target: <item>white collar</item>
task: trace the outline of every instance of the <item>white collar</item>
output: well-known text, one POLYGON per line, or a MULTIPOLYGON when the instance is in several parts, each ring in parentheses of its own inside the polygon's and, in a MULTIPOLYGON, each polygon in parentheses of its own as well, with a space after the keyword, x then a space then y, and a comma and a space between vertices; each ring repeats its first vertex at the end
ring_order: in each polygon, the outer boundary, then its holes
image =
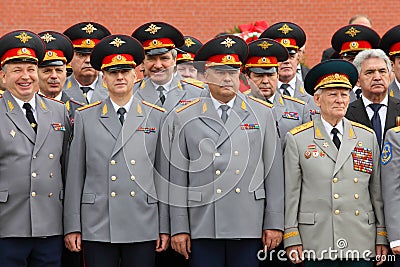
POLYGON ((339 121, 337 125, 335 126, 333 126, 325 120, 323 118, 321 114, 321 120, 328 134, 331 134, 332 129, 335 128, 339 131, 339 135, 340 133, 343 137, 344 130, 343 123, 343 119, 339 121))
MULTIPOLYGON (((369 106, 371 104, 373 104, 373 102, 372 102, 366 98, 364 97, 362 97, 362 100, 364 104, 365 108, 369 106)), ((388 95, 386 94, 385 98, 378 104, 382 104, 387 107, 388 105, 388 95)))
POLYGON ((76 80, 80 88, 83 87, 89 87, 93 90, 95 90, 96 84, 99 79, 99 78, 98 74, 95 80, 92 84, 86 86, 82 85, 76 80))
MULTIPOLYGON (((129 112, 131 105, 133 101, 133 95, 132 95, 129 101, 123 106, 122 107, 125 108, 127 114, 129 112)), ((120 106, 114 102, 111 98, 110 96, 110 100, 116 113, 117 113, 118 109, 121 108, 121 106, 120 106)))
POLYGON ((168 92, 172 89, 171 87, 172 81, 174 77, 174 76, 173 74, 171 78, 167 83, 163 84, 158 84, 154 83, 150 78, 151 83, 155 86, 153 87, 157 89, 160 86, 162 86, 164 89, 165 90, 168 92))
POLYGON ((227 103, 223 103, 213 97, 211 93, 210 92, 210 96, 216 110, 218 110, 221 105, 227 105, 232 109, 234 104, 235 98, 236 100, 236 95, 227 103))
POLYGON ((29 103, 31 105, 33 112, 36 110, 36 103, 35 96, 37 94, 34 94, 34 96, 27 102, 25 102, 17 98, 10 92, 10 93, 15 100, 22 110, 24 110, 23 108, 23 104, 25 103, 29 103))
MULTIPOLYGON (((286 84, 290 84, 289 85, 293 90, 295 90, 297 76, 295 74, 295 77, 286 84)), ((282 84, 283 84, 282 82, 278 80, 278 85, 277 83, 278 89, 280 89, 282 84)))

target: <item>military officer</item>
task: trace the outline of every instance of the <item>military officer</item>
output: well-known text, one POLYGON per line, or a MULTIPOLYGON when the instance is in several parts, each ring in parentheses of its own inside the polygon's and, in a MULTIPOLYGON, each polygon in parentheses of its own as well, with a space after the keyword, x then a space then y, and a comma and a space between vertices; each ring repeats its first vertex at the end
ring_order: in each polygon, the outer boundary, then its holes
POLYGON ((199 40, 191 36, 184 36, 184 43, 181 47, 177 48, 177 57, 176 61, 177 67, 177 71, 181 77, 186 78, 193 79, 197 80, 197 74, 198 70, 194 65, 194 57, 198 50, 201 48, 202 44, 199 40))
POLYGON ((297 67, 299 59, 298 54, 298 50, 306 43, 306 35, 302 28, 295 23, 287 22, 278 22, 280 23, 273 24, 262 33, 259 38, 268 38, 273 39, 285 46, 289 52, 289 58, 278 65, 278 72, 279 76, 278 87, 279 91, 283 94, 297 98, 307 103, 311 102, 310 105, 312 105, 313 99, 304 89, 302 81, 296 77, 297 67))
POLYGON ((308 105, 302 100, 282 94, 281 92, 277 91, 278 76, 277 69, 279 62, 287 61, 289 56, 286 48, 281 44, 271 39, 263 38, 249 43, 249 54, 246 60, 244 67, 247 76, 255 85, 252 94, 257 97, 266 101, 274 105, 273 110, 274 116, 278 126, 282 147, 285 139, 286 133, 293 128, 306 122, 310 121, 310 117, 308 105))
MULTIPOLYGON (((331 44, 333 48, 338 54, 340 58, 352 62, 354 61, 356 55, 363 50, 379 48, 380 36, 373 29, 367 26, 354 24, 349 24, 337 30, 333 35, 331 39, 331 44)), ((359 86, 355 86, 351 92, 350 90, 350 103, 358 99, 362 96, 362 91, 359 86)))
POLYGON ((211 40, 204 45, 195 56, 195 60, 207 62, 205 76, 209 89, 204 89, 203 98, 199 98, 173 112, 175 129, 171 155, 170 188, 171 246, 191 262, 191 266, 258 266, 257 252, 262 248, 262 241, 267 249, 273 249, 281 242, 283 221, 283 171, 280 145, 270 104, 254 97, 245 95, 239 92, 239 80, 240 68, 248 52, 248 48, 244 40, 239 37, 231 35, 224 35, 211 40))
POLYGON ((59 267, 61 263, 62 241, 63 227, 62 223, 63 197, 63 187, 67 150, 70 130, 67 110, 63 104, 35 93, 38 83, 37 64, 44 58, 45 46, 40 37, 31 31, 19 30, 5 34, 0 40, 0 51, 1 73, 2 79, 7 89, 0 98, 0 147, 0 260, 1 266, 14 267, 35 267, 42 266, 59 267))
POLYGON ((175 69, 177 57, 177 51, 175 48, 184 45, 184 39, 182 33, 173 26, 163 22, 149 22, 138 27, 131 35, 139 40, 143 45, 145 52, 145 58, 143 64, 144 69, 148 76, 135 84, 134 90, 138 97, 144 100, 164 107, 169 112, 178 106, 182 106, 190 102, 190 99, 198 97, 201 93, 203 86, 182 80, 175 73, 175 69))
MULTIPOLYGON (((163 22, 149 22, 138 27, 131 35, 138 39, 144 47, 145 53, 145 58, 143 62, 144 73, 148 76, 135 84, 134 89, 135 94, 141 99, 151 103, 163 106, 168 114, 174 109, 185 105, 195 98, 199 97, 203 89, 203 85, 193 81, 183 80, 175 72, 177 56, 177 52, 176 47, 181 47, 184 43, 184 38, 181 32, 173 26, 163 22)), ((157 266, 187 266, 187 262, 181 256, 171 249, 165 253, 157 254, 157 266)), ((172 137, 172 116, 167 116, 165 125, 168 125, 162 128, 167 132, 162 134, 162 149, 166 160, 161 161, 163 165, 162 169, 169 168, 168 158, 170 154, 170 149, 169 145, 172 137)), ((158 196, 163 199, 167 199, 169 196, 158 196)))
POLYGON ((382 37, 380 45, 382 50, 387 54, 392 62, 393 71, 395 76, 394 80, 389 84, 388 92, 389 96, 395 97, 400 99, 400 39, 399 35, 400 29, 400 25, 397 25, 386 32, 382 37))
POLYGON ((91 64, 96 70, 101 71, 110 94, 103 102, 97 102, 77 110, 75 115, 74 138, 71 144, 65 200, 64 223, 66 246, 72 251, 81 251, 81 239, 83 243, 86 267, 101 266, 107 267, 120 266, 154 266, 156 251, 162 251, 167 248, 169 240, 168 216, 162 219, 157 198, 156 178, 159 170, 156 165, 159 161, 158 143, 161 123, 165 109, 135 97, 132 90, 136 77, 134 69, 144 58, 143 46, 136 39, 125 35, 112 35, 102 39, 92 51, 91 64))
POLYGON ((67 109, 70 115, 71 121, 73 120, 74 110, 84 105, 83 104, 72 99, 62 90, 66 80, 66 66, 71 60, 73 56, 73 46, 68 37, 60 33, 52 31, 47 31, 39 33, 46 46, 45 57, 39 65, 38 71, 39 83, 39 93, 40 93, 46 96, 65 103, 67 109))
POLYGON ((109 30, 101 24, 93 22, 81 22, 73 25, 63 32, 64 34, 71 39, 74 47, 74 56, 70 63, 73 73, 72 75, 68 77, 63 89, 70 98, 84 105, 105 99, 108 95, 108 90, 105 88, 101 74, 90 65, 90 54, 97 43, 103 38, 111 34, 109 30))
POLYGON ((305 88, 310 94, 314 94, 315 103, 320 107, 321 114, 312 121, 292 129, 287 135, 284 158, 285 162, 285 225, 284 244, 289 258, 295 263, 300 263, 305 255, 305 266, 348 266, 344 263, 357 266, 373 266, 369 257, 387 255, 387 244, 383 210, 379 164, 380 149, 372 129, 344 118, 350 100, 349 93, 357 81, 358 74, 353 64, 344 60, 338 59, 323 62, 311 69, 305 80, 305 88), (314 254, 303 255, 304 250, 313 252, 314 254), (335 251, 327 254, 326 251, 335 251))

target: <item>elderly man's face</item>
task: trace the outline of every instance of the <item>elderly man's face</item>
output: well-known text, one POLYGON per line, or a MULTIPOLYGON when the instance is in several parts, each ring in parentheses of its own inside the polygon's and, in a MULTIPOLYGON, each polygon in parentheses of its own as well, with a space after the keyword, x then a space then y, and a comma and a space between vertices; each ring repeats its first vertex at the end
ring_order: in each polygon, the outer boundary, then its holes
POLYGON ((197 69, 194 67, 192 62, 187 62, 189 63, 182 63, 177 65, 177 70, 180 75, 184 78, 188 78, 197 79, 197 69))
POLYGON ((321 114, 324 119, 329 122, 334 121, 338 121, 342 119, 345 115, 347 110, 350 99, 349 89, 337 88, 330 89, 323 89, 321 94, 314 94, 314 100, 316 104, 320 109, 321 114))
POLYGON ((299 62, 299 58, 298 53, 294 53, 296 54, 290 54, 289 58, 287 61, 279 63, 278 68, 279 80, 283 82, 288 82, 293 79, 296 75, 297 70, 297 66, 299 62))
POLYGON ((240 83, 239 77, 240 73, 240 69, 222 69, 208 68, 205 73, 205 80, 209 87, 210 91, 214 98, 222 102, 226 103, 234 97, 239 89, 240 83))
POLYGON ((384 59, 378 58, 370 58, 365 60, 361 64, 361 70, 358 81, 360 86, 362 90, 362 94, 368 99, 372 99, 376 96, 380 96, 386 94, 388 89, 389 83, 389 71, 384 59))
POLYGON ((66 65, 60 66, 53 66, 39 67, 38 72, 39 82, 39 86, 41 93, 45 94, 46 96, 54 98, 60 93, 65 83, 66 79, 66 65))

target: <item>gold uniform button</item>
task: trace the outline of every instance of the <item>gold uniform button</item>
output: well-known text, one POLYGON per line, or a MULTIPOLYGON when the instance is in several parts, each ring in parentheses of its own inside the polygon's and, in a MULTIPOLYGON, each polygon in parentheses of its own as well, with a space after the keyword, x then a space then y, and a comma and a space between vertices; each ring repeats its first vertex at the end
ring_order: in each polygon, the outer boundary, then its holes
POLYGON ((220 170, 216 170, 215 174, 216 172, 216 175, 220 175, 221 173, 221 171, 220 170))
POLYGON ((237 156, 239 155, 239 152, 238 151, 234 151, 234 155, 237 156))
POLYGON ((50 178, 53 178, 54 175, 52 171, 49 175, 50 178))
POLYGON ((36 192, 31 192, 31 196, 34 197, 36 196, 36 192))
POLYGON ((217 157, 221 156, 222 155, 218 152, 217 151, 214 155, 217 157))
POLYGON ((135 192, 133 191, 131 191, 130 194, 133 198, 135 196, 135 192))
POLYGON ((37 173, 34 172, 30 175, 34 178, 37 177, 37 173))
POLYGON ((355 213, 356 216, 360 215, 359 214, 359 210, 356 210, 355 213))
POLYGON ((54 155, 53 154, 49 154, 49 159, 53 159, 54 157, 54 155))
POLYGON ((237 174, 240 174, 240 170, 236 170, 235 173, 235 174, 239 175, 237 174))
POLYGON ((116 195, 116 193, 115 192, 111 192, 111 197, 115 197, 116 195))
POLYGON ((337 199, 339 198, 339 194, 334 194, 334 198, 337 199))
POLYGON ((110 163, 111 165, 115 165, 116 163, 116 161, 115 160, 111 160, 110 163))
POLYGON ((242 192, 241 191, 240 188, 236 188, 235 192, 238 193, 242 192))
POLYGON ((355 194, 354 197, 355 199, 359 199, 359 195, 357 194, 355 194))
POLYGON ((136 179, 134 175, 133 175, 129 178, 133 181, 135 181, 135 179, 136 179))
POLYGON ((335 177, 334 179, 333 177, 333 183, 337 183, 339 180, 339 179, 335 177))
POLYGON ((135 163, 135 160, 132 160, 130 161, 131 165, 135 165, 136 161, 135 163))
POLYGON ((337 215, 341 214, 340 213, 340 210, 336 210, 333 212, 337 215))
POLYGON ((36 159, 38 157, 35 155, 34 154, 33 159, 36 159))
POLYGON ((222 190, 221 189, 217 189, 216 192, 218 194, 222 193, 222 190))
POLYGON ((358 183, 359 179, 357 178, 355 178, 353 179, 354 183, 358 183))
POLYGON ((48 197, 52 197, 53 195, 53 193, 49 193, 48 196, 48 197))
POLYGON ((115 176, 111 176, 111 180, 114 181, 118 178, 115 176))

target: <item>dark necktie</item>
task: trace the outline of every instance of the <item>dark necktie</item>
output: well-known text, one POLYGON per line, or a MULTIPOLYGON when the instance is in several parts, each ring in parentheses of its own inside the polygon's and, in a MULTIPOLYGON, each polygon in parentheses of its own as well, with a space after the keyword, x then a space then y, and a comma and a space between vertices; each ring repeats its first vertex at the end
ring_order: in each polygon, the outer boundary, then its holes
POLYGON ((227 110, 228 112, 229 106, 227 105, 221 105, 220 107, 222 111, 221 118, 224 123, 226 123, 227 119, 228 119, 228 115, 227 110))
POLYGON ((25 103, 24 102, 23 107, 26 111, 26 117, 31 126, 35 132, 35 133, 37 132, 37 128, 38 126, 33 114, 32 107, 29 103, 25 103))
POLYGON ((87 93, 91 90, 92 90, 92 88, 87 86, 83 86, 82 88, 81 86, 81 89, 85 98, 86 98, 86 99, 89 104, 89 101, 87 97, 87 93))
POLYGON ((288 91, 289 84, 282 84, 280 88, 283 89, 283 94, 289 96, 291 96, 289 90, 288 91))
POLYGON ((117 114, 119 114, 119 119, 122 126, 123 124, 125 119, 124 116, 125 112, 126 114, 126 109, 122 107, 117 110, 117 114))
POLYGON ((384 105, 382 104, 369 104, 370 108, 374 111, 371 121, 372 126, 376 135, 379 146, 381 147, 382 135, 382 130, 381 121, 379 113, 380 108, 384 105))
POLYGON ((164 88, 163 86, 159 86, 157 89, 157 90, 159 93, 159 98, 162 104, 163 105, 165 101, 164 88))
POLYGON ((356 88, 355 95, 356 93, 356 97, 357 99, 361 98, 361 95, 362 91, 359 87, 357 90, 356 88))
POLYGON ((341 142, 337 134, 339 133, 338 129, 337 128, 333 128, 331 131, 332 135, 333 133, 333 138, 332 140, 338 150, 339 150, 341 143, 341 142))

